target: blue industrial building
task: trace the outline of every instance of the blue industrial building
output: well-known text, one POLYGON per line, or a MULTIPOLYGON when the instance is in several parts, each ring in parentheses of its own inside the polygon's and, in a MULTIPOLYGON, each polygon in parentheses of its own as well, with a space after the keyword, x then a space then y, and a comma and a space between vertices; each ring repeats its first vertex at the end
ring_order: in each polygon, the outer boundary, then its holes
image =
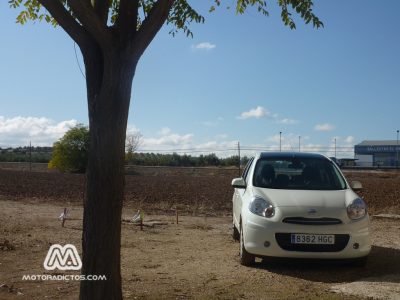
POLYGON ((400 146, 398 140, 366 140, 354 146, 354 150, 355 154, 354 158, 357 160, 357 165, 366 167, 377 166, 379 167, 382 166, 386 167, 391 166, 399 166, 400 146))

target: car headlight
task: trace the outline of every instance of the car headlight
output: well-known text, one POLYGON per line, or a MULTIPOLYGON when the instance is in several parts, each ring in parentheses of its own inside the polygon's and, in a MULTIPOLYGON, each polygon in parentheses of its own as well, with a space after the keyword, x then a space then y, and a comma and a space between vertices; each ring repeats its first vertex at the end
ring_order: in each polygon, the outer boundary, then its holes
POLYGON ((253 213, 257 215, 269 218, 273 217, 275 213, 274 207, 267 201, 261 198, 257 197, 256 197, 250 202, 249 206, 249 210, 253 213))
POLYGON ((365 202, 360 198, 357 198, 352 201, 352 202, 347 208, 347 213, 349 218, 353 220, 356 220, 361 218, 365 216, 367 212, 367 206, 365 202))

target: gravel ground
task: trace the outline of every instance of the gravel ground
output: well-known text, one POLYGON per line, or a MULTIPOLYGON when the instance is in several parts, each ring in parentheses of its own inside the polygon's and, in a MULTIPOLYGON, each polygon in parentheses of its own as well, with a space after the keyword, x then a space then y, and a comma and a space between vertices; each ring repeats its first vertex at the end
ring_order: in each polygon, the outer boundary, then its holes
MULTIPOLYGON (((260 261, 253 267, 249 268, 239 265, 238 245, 230 236, 230 204, 232 191, 229 185, 232 176, 215 172, 211 174, 180 174, 165 176, 159 173, 136 176, 127 176, 126 199, 124 218, 129 219, 139 207, 146 210, 145 221, 155 220, 165 224, 146 228, 142 231, 131 223, 122 222, 122 269, 124 298, 129 299, 371 299, 399 299, 400 273, 400 219, 371 218, 373 247, 367 266, 363 268, 355 268, 341 263, 285 260, 280 262, 260 261), (175 224, 172 210, 175 206, 179 207, 182 214, 179 225, 175 224)), ((81 202, 84 177, 80 175, 49 173, 32 173, 0 170, 0 299, 78 299, 79 283, 74 281, 22 281, 22 275, 45 274, 61 274, 43 270, 43 261, 51 244, 75 244, 81 254, 82 212, 81 202), (70 207, 70 218, 62 229, 58 217, 65 206, 70 207)), ((397 173, 355 173, 346 173, 349 179, 362 181, 364 188, 362 195, 368 202, 373 213, 398 213, 400 179, 397 173)))
MULTIPOLYGON (((182 216, 178 225, 174 224, 174 217, 163 215, 145 215, 145 221, 158 221, 164 224, 146 228, 142 231, 132 223, 122 222, 122 269, 124 298, 129 299, 365 299, 372 297, 379 299, 398 299, 400 282, 400 221, 388 219, 372 219, 373 247, 369 260, 366 268, 357 268, 335 262, 292 261, 268 262, 259 261, 251 268, 240 266, 238 252, 239 245, 230 236, 230 217, 202 217, 182 216)), ((62 229, 57 218, 64 206, 46 203, 36 203, 31 200, 21 201, 0 200, 0 244, 7 240, 10 248, 6 247, 0 250, 0 299, 78 299, 79 283, 74 281, 22 281, 22 275, 62 274, 66 272, 52 272, 43 270, 43 262, 50 245, 56 243, 63 244, 70 243, 75 245, 81 253, 82 209, 79 205, 71 207, 70 219, 62 229)), ((132 209, 124 209, 124 218, 128 219, 133 213, 132 209)), ((69 270, 66 274, 80 274, 69 270)))

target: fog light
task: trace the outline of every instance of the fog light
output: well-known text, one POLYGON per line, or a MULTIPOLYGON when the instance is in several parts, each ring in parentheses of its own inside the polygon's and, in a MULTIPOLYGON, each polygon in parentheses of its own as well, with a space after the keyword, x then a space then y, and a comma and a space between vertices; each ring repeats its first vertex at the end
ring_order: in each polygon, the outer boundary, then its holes
POLYGON ((266 209, 265 207, 264 214, 264 216, 268 218, 270 218, 274 216, 275 211, 273 206, 269 205, 266 209))
POLYGON ((265 247, 269 247, 270 246, 270 242, 269 241, 265 241, 264 244, 265 247))
POLYGON ((353 246, 354 249, 358 249, 359 248, 359 244, 358 243, 354 243, 353 246))

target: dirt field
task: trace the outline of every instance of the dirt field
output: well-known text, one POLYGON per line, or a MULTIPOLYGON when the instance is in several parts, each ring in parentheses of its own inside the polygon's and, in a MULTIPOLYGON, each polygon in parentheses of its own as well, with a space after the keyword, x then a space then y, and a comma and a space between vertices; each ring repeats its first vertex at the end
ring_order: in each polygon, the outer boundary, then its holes
MULTIPOLYGON (((231 214, 231 207, 232 189, 230 185, 232 179, 238 175, 236 169, 206 168, 202 169, 188 168, 138 168, 129 171, 132 175, 126 176, 125 204, 128 207, 138 208, 153 212, 171 213, 177 204, 183 213, 194 215, 206 215, 222 216, 231 214)), ((12 170, 0 170, 0 196, 10 200, 29 199, 39 202, 63 204, 63 205, 80 204, 83 198, 84 176, 79 174, 64 174, 53 172, 24 172, 12 170)), ((383 212, 400 214, 400 172, 386 171, 370 171, 366 172, 352 171, 346 171, 345 174, 349 181, 358 180, 362 182, 364 189, 359 193, 368 203, 370 213, 374 214, 383 212)))
MULTIPOLYGON (((208 170, 206 174, 195 171, 165 175, 163 170, 153 171, 144 174, 127 176, 126 200, 123 217, 128 220, 138 208, 146 210, 145 221, 162 221, 166 225, 157 225, 153 228, 147 227, 142 231, 132 223, 122 222, 122 269, 124 298, 130 299, 365 299, 369 297, 387 299, 400 299, 400 220, 372 218, 373 246, 367 268, 353 268, 342 264, 304 261, 258 262, 255 267, 247 268, 240 265, 238 257, 238 244, 233 241, 230 235, 230 210, 232 190, 229 185, 236 173, 232 171, 225 172, 208 170), (181 214, 179 225, 174 224, 174 207, 179 206, 181 214)), ((51 244, 73 244, 81 249, 82 218, 83 176, 78 175, 51 173, 30 173, 0 170, 0 299, 77 299, 79 283, 74 281, 22 281, 22 275, 61 274, 43 270, 43 261, 51 244), (70 218, 62 229, 58 217, 65 206, 70 208, 70 218)), ((347 173, 348 178, 361 181, 365 188, 362 193, 373 213, 400 213, 400 177, 398 173, 379 172, 359 173, 347 173)), ((70 270, 67 274, 80 274, 70 270)))

